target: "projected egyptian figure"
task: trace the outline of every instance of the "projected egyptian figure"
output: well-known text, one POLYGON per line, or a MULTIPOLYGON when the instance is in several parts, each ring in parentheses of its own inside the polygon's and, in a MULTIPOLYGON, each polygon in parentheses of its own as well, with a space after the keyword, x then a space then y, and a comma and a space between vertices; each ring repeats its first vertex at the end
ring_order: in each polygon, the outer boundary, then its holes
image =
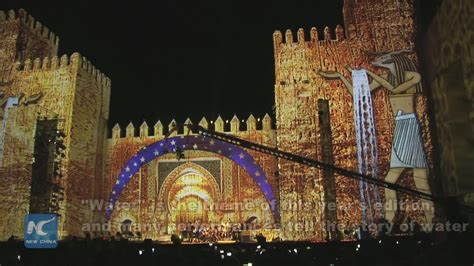
MULTIPOLYGON (((422 91, 420 74, 416 71, 416 66, 406 55, 410 50, 401 50, 399 51, 375 53, 376 58, 372 63, 373 66, 388 69, 386 74, 378 75, 369 70, 365 69, 367 75, 371 77, 370 90, 372 91, 380 87, 387 89, 390 93, 389 98, 395 121, 395 128, 392 145, 390 168, 384 180, 395 184, 405 169, 409 168, 413 169, 414 180, 417 190, 430 193, 428 182, 427 164, 419 125, 414 112, 414 93, 419 93, 422 91)), ((396 192, 385 188, 385 199, 389 206, 395 206, 395 207, 386 209, 386 217, 390 222, 394 217, 396 212, 396 192)), ((340 73, 332 71, 319 71, 318 74, 329 79, 340 79, 351 94, 353 94, 353 85, 340 73)), ((427 222, 430 222, 433 217, 433 208, 431 203, 423 200, 424 206, 430 206, 430 210, 424 212, 427 222)), ((351 72, 354 70, 350 67, 346 68, 351 72)))

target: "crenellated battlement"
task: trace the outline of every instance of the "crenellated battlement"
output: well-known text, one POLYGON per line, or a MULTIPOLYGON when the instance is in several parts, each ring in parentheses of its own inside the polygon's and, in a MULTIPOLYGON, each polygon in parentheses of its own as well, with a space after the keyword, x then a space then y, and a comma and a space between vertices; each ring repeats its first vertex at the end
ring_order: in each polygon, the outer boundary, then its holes
POLYGON ((75 57, 79 58, 77 60, 79 61, 78 65, 80 65, 83 70, 84 70, 91 75, 96 79, 98 83, 102 84, 103 87, 110 87, 111 85, 111 81, 109 77, 108 77, 98 69, 88 60, 84 57, 83 57, 78 53, 74 53, 71 57, 71 59, 74 63, 75 57))
POLYGON ((341 71, 344 72, 346 64, 357 65, 366 57, 364 50, 366 44, 352 39, 346 39, 343 27, 339 25, 333 30, 326 26, 323 31, 318 33, 318 29, 312 27, 308 35, 301 27, 296 33, 297 38, 295 39, 291 30, 287 30, 284 35, 280 31, 276 31, 273 35, 274 43, 274 51, 276 74, 276 85, 281 86, 300 84, 306 86, 312 82, 316 81, 319 77, 317 70, 341 71), (354 62, 349 62, 343 59, 349 56, 354 62))
MULTIPOLYGON (((251 114, 246 120, 240 119, 235 115, 230 119, 225 119, 219 116, 214 120, 209 120, 204 117, 199 121, 199 125, 205 128, 214 130, 220 132, 234 134, 241 134, 257 132, 271 132, 274 130, 272 124, 272 119, 268 113, 262 118, 256 118, 251 114)), ((111 139, 132 138, 139 138, 144 139, 149 138, 160 139, 167 135, 174 128, 177 123, 173 118, 167 126, 166 133, 164 124, 159 119, 153 127, 153 133, 150 135, 150 128, 146 122, 142 122, 140 126, 136 127, 132 122, 128 123, 126 127, 123 130, 118 123, 112 129, 111 139)), ((197 132, 188 132, 187 128, 183 126, 180 126, 177 133, 173 132, 170 136, 194 134, 197 132)), ((188 117, 183 124, 191 124, 194 122, 188 117)))
POLYGON ((54 50, 57 51, 59 44, 59 37, 51 31, 47 27, 43 26, 41 22, 37 21, 23 9, 19 9, 18 11, 11 10, 7 11, 0 11, 0 23, 7 22, 19 22, 25 25, 31 29, 31 31, 37 34, 47 41, 53 47, 55 47, 54 50))
POLYGON ((94 77, 97 82, 103 87, 111 87, 111 80, 104 74, 97 69, 93 64, 80 54, 76 52, 70 56, 66 55, 41 58, 37 58, 33 60, 27 59, 22 62, 16 62, 14 68, 18 71, 22 72, 39 71, 46 71, 57 70, 63 68, 76 68, 77 70, 81 69, 85 71, 94 77))
POLYGON ((307 37, 303 29, 299 28, 295 35, 297 36, 296 41, 293 33, 290 29, 285 30, 284 39, 281 31, 277 30, 273 34, 274 46, 276 51, 279 46, 284 45, 294 45, 308 43, 319 43, 323 44, 329 41, 341 41, 345 40, 345 35, 343 27, 341 25, 337 25, 335 29, 333 35, 330 28, 326 26, 323 31, 320 40, 320 36, 316 27, 311 27, 309 35, 309 39, 305 38, 307 37))

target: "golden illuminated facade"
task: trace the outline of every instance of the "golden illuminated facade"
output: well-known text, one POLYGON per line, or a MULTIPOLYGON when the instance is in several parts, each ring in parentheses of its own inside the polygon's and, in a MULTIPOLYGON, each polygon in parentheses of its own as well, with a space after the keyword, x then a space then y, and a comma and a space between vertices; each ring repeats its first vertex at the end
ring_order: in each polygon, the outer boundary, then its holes
MULTIPOLYGON (((412 187, 430 193, 429 178, 432 172, 433 162, 425 93, 422 89, 414 43, 416 34, 412 1, 345 0, 344 7, 345 31, 338 25, 333 33, 328 27, 321 34, 314 27, 307 33, 299 28, 294 39, 292 31, 274 32, 276 130, 269 115, 261 119, 250 116, 243 124, 237 116, 227 123, 220 117, 214 121, 200 120, 199 125, 255 142, 357 171, 358 160, 352 95, 355 85, 350 77, 354 69, 364 69, 371 82, 378 157, 378 178, 412 187), (402 142, 410 141, 405 130, 397 133, 397 124, 415 121, 412 127, 421 137, 418 161, 406 155, 402 142), (324 124, 324 102, 328 104, 330 124, 324 124), (400 114, 409 115, 412 120, 403 120, 400 114)), ((151 130, 145 122, 137 129, 130 123, 123 131, 118 124, 112 130, 111 138, 106 137, 111 82, 80 55, 57 57, 58 38, 25 13, 21 12, 0 13, 0 76, 2 80, 2 150, 0 173, 6 182, 1 183, 0 198, 3 203, 0 212, 4 218, 0 232, 3 239, 11 234, 22 235, 22 217, 30 211, 37 210, 31 193, 36 173, 50 173, 40 169, 34 159, 38 155, 38 125, 47 122, 58 132, 64 132, 65 154, 53 162, 60 165, 60 178, 52 177, 49 181, 59 187, 57 212, 61 215, 61 236, 80 235, 85 230, 85 224, 104 222, 105 205, 100 202, 108 199, 120 173, 135 154, 148 145, 164 139, 174 121, 166 128, 159 120, 151 130)), ((330 215, 323 207, 334 196, 338 207, 335 214, 338 224, 358 225, 361 221, 359 182, 340 176, 335 176, 334 194, 327 186, 328 176, 319 170, 254 152, 248 151, 262 169, 276 197, 280 221, 276 221, 270 210, 262 207, 266 201, 259 184, 242 167, 219 153, 197 150, 186 151, 184 159, 178 160, 173 153, 158 157, 139 169, 126 186, 111 217, 111 224, 122 224, 125 220, 142 226, 153 226, 153 230, 140 230, 144 237, 156 238, 179 231, 178 224, 197 221, 216 224, 242 222, 255 217, 260 228, 278 222, 282 228, 271 232, 287 240, 324 240, 327 236, 324 228, 330 215)), ((372 217, 383 215, 396 222, 409 216, 419 221, 430 221, 434 211, 397 211, 388 209, 371 212, 372 217)), ((375 189, 382 202, 404 200, 404 196, 388 190, 375 189)), ((170 136, 196 136, 182 128, 170 136)), ((111 227, 113 233, 119 229, 111 227)))
MULTIPOLYGON (((352 69, 366 69, 388 84, 380 85, 372 91, 373 105, 378 146, 378 176, 390 182, 397 182, 414 187, 417 179, 424 180, 416 187, 429 193, 428 172, 432 170, 431 141, 427 114, 426 97, 421 88, 421 82, 417 69, 405 69, 408 63, 398 64, 396 60, 390 67, 378 65, 381 56, 385 56, 384 61, 394 61, 391 56, 398 56, 416 66, 415 39, 416 33, 412 1, 392 1, 384 2, 375 0, 355 1, 347 0, 344 4, 344 14, 346 34, 341 26, 337 26, 334 33, 326 27, 321 35, 316 28, 311 28, 308 39, 302 28, 298 30, 295 41, 292 31, 288 30, 283 34, 278 31, 274 34, 276 81, 275 87, 277 118, 277 144, 280 149, 322 160, 317 103, 318 99, 329 100, 332 135, 333 163, 344 168, 357 171, 357 152, 352 95, 351 74, 352 69), (399 109, 406 113, 415 113, 420 123, 427 163, 426 167, 391 167, 392 142, 394 138, 395 118, 399 109), (416 83, 404 84, 412 78, 406 75, 414 73, 418 78, 416 83), (414 178, 412 168, 419 174, 414 178), (399 89, 401 84, 407 88, 399 89)), ((293 201, 321 201, 322 183, 322 172, 285 161, 280 161, 281 189, 280 193, 282 200, 293 201)), ((336 175, 336 197, 338 205, 337 216, 340 223, 346 223, 361 220, 361 211, 356 208, 343 209, 360 201, 357 182, 336 175)), ((323 223, 322 209, 317 212, 313 211, 303 212, 297 210, 282 211, 282 220, 296 220, 303 223, 323 223)), ((303 232, 296 238, 323 238, 322 231, 303 232)), ((414 216, 423 222, 433 217, 432 213, 425 216, 422 212, 414 216)), ((397 198, 394 192, 381 190, 379 194, 387 196, 392 200, 397 198)), ((394 219, 395 213, 387 210, 389 220, 394 219)), ((287 231, 289 239, 295 234, 287 231)))
POLYGON ((0 71, 2 96, 0 100, 2 108, 0 175, 3 179, 0 196, 2 202, 0 211, 3 217, 1 235, 4 240, 11 235, 23 236, 22 218, 33 209, 47 212, 51 210, 44 201, 36 206, 31 205, 31 187, 41 189, 44 184, 50 184, 47 190, 51 197, 60 198, 53 210, 61 215, 60 231, 62 235, 81 235, 81 224, 91 221, 94 215, 86 206, 81 204, 81 199, 97 197, 101 185, 103 144, 105 140, 111 81, 77 52, 71 56, 57 56, 58 38, 21 9, 19 12, 0 12, 0 48, 1 67, 0 71), (63 142, 65 154, 56 159, 47 140, 37 133, 49 131, 54 132, 61 131, 65 136, 63 142), (52 174, 54 168, 60 174, 52 174), (19 101, 12 103, 15 98, 19 101))
MULTIPOLYGON (((159 231, 145 232, 146 236, 156 238, 160 235, 176 232, 178 225, 198 221, 209 224, 219 225, 227 223, 244 221, 255 215, 262 224, 273 222, 272 213, 268 208, 259 208, 265 201, 263 194, 256 183, 247 172, 230 159, 218 153, 213 153, 203 150, 185 151, 185 159, 177 160, 174 153, 161 156, 148 163, 138 171, 130 181, 120 196, 118 206, 122 206, 123 202, 132 203, 132 208, 127 206, 121 211, 114 211, 111 220, 111 224, 119 224, 123 221, 128 219, 143 226, 160 225, 159 231)), ((165 138, 164 128, 159 120, 154 126, 153 135, 149 135, 149 126, 144 122, 139 128, 139 134, 135 136, 135 127, 130 123, 123 132, 117 124, 112 130, 112 138, 107 139, 105 149, 105 168, 103 198, 107 199, 121 171, 130 159, 143 147, 165 138)), ((223 119, 219 117, 211 124, 204 118, 198 124, 204 127, 209 127, 219 132, 226 132, 245 139, 270 146, 275 146, 275 131, 271 126, 271 118, 267 115, 259 122, 252 114, 246 121, 246 130, 240 130, 241 120, 235 117, 226 125, 223 119)), ((270 156, 249 152, 264 171, 275 192, 278 186, 275 175, 276 169, 276 160, 270 156)), ((178 131, 168 137, 196 135, 182 128, 178 131)), ((175 122, 173 121, 168 126, 169 131, 175 122)))

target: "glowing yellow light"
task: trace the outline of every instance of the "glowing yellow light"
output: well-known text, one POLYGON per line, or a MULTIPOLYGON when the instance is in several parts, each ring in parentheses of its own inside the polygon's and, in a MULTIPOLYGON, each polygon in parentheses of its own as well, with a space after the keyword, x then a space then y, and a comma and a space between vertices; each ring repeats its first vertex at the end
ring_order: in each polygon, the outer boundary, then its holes
POLYGON ((178 201, 188 196, 196 196, 206 201, 208 201, 212 198, 211 197, 208 192, 201 187, 197 186, 187 186, 183 188, 176 193, 175 198, 178 201))
POLYGON ((186 174, 180 177, 176 182, 176 184, 181 186, 196 185, 204 183, 205 181, 203 177, 199 175, 192 173, 188 174, 186 174))

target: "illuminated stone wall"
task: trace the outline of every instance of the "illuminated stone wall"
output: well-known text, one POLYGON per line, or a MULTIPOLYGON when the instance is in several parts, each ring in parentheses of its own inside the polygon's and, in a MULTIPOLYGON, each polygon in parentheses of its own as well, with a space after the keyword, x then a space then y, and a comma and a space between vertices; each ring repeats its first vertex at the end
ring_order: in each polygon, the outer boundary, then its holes
MULTIPOLYGON (((106 134, 109 111, 110 85, 110 80, 103 74, 98 71, 86 60, 77 54, 72 55, 72 62, 77 62, 72 69, 76 74, 75 76, 74 95, 72 109, 68 119, 71 123, 68 126, 70 139, 69 140, 65 186, 66 197, 65 230, 68 234, 78 235, 82 233, 82 224, 93 220, 92 214, 89 207, 81 204, 83 200, 89 199, 99 195, 102 189, 103 151, 106 134)), ((96 216, 95 219, 101 219, 96 216)))
POLYGON ((474 40, 474 2, 470 1, 453 0, 443 2, 429 29, 424 38, 424 62, 426 67, 427 81, 433 96, 440 164, 442 187, 443 193, 452 196, 463 196, 465 201, 473 204, 474 183, 472 178, 474 171, 472 164, 474 157, 473 149, 474 115, 474 50, 473 46, 474 40))
MULTIPOLYGON (((70 58, 64 56, 59 59, 55 57, 42 60, 36 58, 33 63, 29 60, 15 68, 9 79, 13 82, 6 87, 6 95, 18 95, 22 93, 28 96, 40 93, 44 95, 35 108, 21 106, 15 109, 31 112, 29 116, 40 118, 58 118, 60 122, 59 127, 65 134, 66 157, 59 162, 63 171, 63 176, 60 181, 60 185, 64 189, 65 199, 61 204, 60 210, 62 235, 80 235, 82 222, 92 222, 92 214, 90 210, 81 204, 81 200, 95 197, 94 186, 100 192, 101 179, 102 163, 102 152, 108 114, 108 102, 110 91, 110 80, 100 73, 86 60, 76 53, 70 58)), ((9 174, 32 164, 32 146, 28 145, 25 149, 18 147, 16 141, 5 139, 6 147, 14 144, 16 148, 4 156, 4 162, 12 161, 15 157, 16 164, 4 164, 3 170, 10 178, 15 178, 14 174, 9 174)), ((5 135, 16 134, 16 127, 24 126, 34 129, 36 120, 31 118, 16 122, 17 126, 7 130, 5 135)), ((13 197, 8 193, 11 189, 10 184, 14 186, 20 184, 3 183, 2 197, 13 197)), ((11 212, 13 220, 17 222, 23 218, 11 212)), ((23 210, 27 210, 28 206, 14 206, 23 210)), ((34 134, 27 136, 34 142, 34 134)), ((27 179, 22 186, 29 186, 27 179)), ((24 205, 29 201, 25 200, 24 205)))
POLYGON ((23 9, 16 12, 11 10, 7 12, 0 11, 0 61, 0 79, 6 78, 10 72, 12 64, 17 61, 21 61, 30 58, 42 58, 46 56, 52 56, 57 55, 59 38, 47 28, 30 16, 23 9))
MULTIPOLYGON (((341 26, 337 26, 334 32, 326 27, 321 35, 315 27, 306 33, 300 28, 296 34, 296 41, 291 29, 282 34, 279 30, 274 33, 275 70, 275 92, 277 127, 277 137, 279 149, 320 160, 319 133, 317 110, 317 99, 329 99, 334 159, 335 165, 357 171, 357 151, 354 124, 354 113, 351 95, 342 82, 325 79, 318 72, 336 71, 350 81, 351 73, 347 68, 363 68, 382 76, 389 71, 372 65, 376 57, 373 53, 406 50, 407 57, 417 65, 417 55, 411 51, 414 47, 415 30, 413 5, 411 1, 378 1, 374 0, 358 1, 346 0, 344 6, 345 25, 348 29, 346 34, 341 26)), ((319 171, 280 159, 280 194, 282 202, 321 202, 323 198, 322 176, 319 171)), ((379 152, 379 178, 383 179, 389 170, 391 149, 394 127, 394 121, 389 99, 389 92, 384 89, 378 89, 373 92, 376 130, 379 152)), ((326 237, 324 230, 320 230, 324 218, 322 208, 316 207, 306 211, 281 209, 283 223, 311 224, 307 229, 295 234, 288 229, 284 231, 284 239, 309 239, 322 240, 326 237)), ((361 210, 355 207, 359 202, 358 182, 336 175, 336 185, 337 203, 339 207, 353 206, 347 210, 338 209, 337 215, 339 224, 359 224, 361 220, 361 210)), ((420 123, 429 166, 432 167, 431 144, 426 109, 426 96, 417 91, 414 96, 416 104, 414 108, 420 123)), ((423 217, 413 217, 422 221, 423 217)), ((410 176, 401 178, 414 178, 410 176)))
MULTIPOLYGON (((170 183, 183 168, 192 168, 203 173, 209 173, 215 179, 218 184, 219 191, 217 200, 221 207, 209 213, 210 222, 218 223, 225 222, 243 222, 252 216, 256 216, 258 224, 262 226, 273 222, 273 218, 269 209, 261 209, 260 205, 265 204, 266 200, 258 185, 240 166, 223 156, 205 151, 198 150, 184 152, 186 158, 178 161, 174 153, 162 156, 149 163, 135 174, 122 193, 111 220, 111 228, 113 233, 121 229, 117 226, 123 221, 128 219, 132 221, 134 225, 141 226, 134 231, 141 231, 144 237, 158 238, 162 234, 175 233, 175 223, 171 217, 168 195, 173 194, 170 183), (236 209, 230 206, 251 201, 254 207, 236 209), (160 231, 151 230, 145 227, 151 225, 160 226, 160 231), (211 161, 217 163, 209 167, 211 161)), ((102 199, 108 199, 112 186, 117 181, 117 176, 130 158, 140 149, 149 144, 163 139, 165 135, 162 123, 160 121, 155 124, 152 136, 147 124, 143 122, 137 133, 132 123, 127 126, 124 134, 117 124, 112 130, 112 138, 106 140, 104 187, 102 199)), ((261 122, 251 115, 247 120, 245 129, 242 121, 236 117, 226 123, 220 116, 211 125, 212 129, 273 147, 275 146, 275 132, 271 127, 271 119, 267 114, 261 122)), ((276 194, 277 190, 277 181, 275 176, 276 166, 276 159, 269 156, 248 151, 260 165, 264 171, 276 194)), ((202 119, 199 124, 208 128, 209 124, 206 119, 202 119)), ((185 128, 177 134, 184 135, 189 134, 185 128)), ((171 136, 178 135, 174 132, 171 136)))
POLYGON ((2 216, 2 221, 0 233, 0 239, 7 239, 10 235, 23 236, 23 217, 29 210, 32 163, 35 135, 35 127, 38 109, 36 106, 28 107, 10 108, 6 124, 4 140, 5 144, 4 149, 4 154, 0 171, 0 175, 3 181, 0 187, 0 200, 4 203, 0 205, 0 212, 2 216))
MULTIPOLYGON (((2 90, 5 94, 0 100, 3 105, 8 97, 22 95, 28 96, 43 94, 38 103, 9 108, 4 135, 5 146, 0 175, 7 181, 0 185, 0 213, 6 222, 1 224, 0 237, 5 239, 11 234, 22 235, 22 218, 28 211, 36 120, 44 118, 60 118, 59 129, 65 132, 66 157, 60 161, 63 175, 59 183, 65 194, 59 210, 61 236, 82 235, 85 223, 104 222, 104 206, 93 208, 89 205, 94 199, 106 201, 121 169, 140 148, 164 138, 164 126, 159 121, 154 127, 152 136, 147 123, 142 124, 137 131, 132 124, 127 125, 124 136, 119 126, 113 127, 111 139, 106 137, 111 81, 79 54, 57 58, 58 38, 23 11, 0 13, 0 74, 2 90)), ((220 117, 211 123, 202 118, 200 125, 289 152, 321 160, 320 131, 317 104, 318 99, 329 100, 334 165, 355 171, 357 167, 357 154, 352 97, 343 81, 324 78, 322 72, 335 71, 350 81, 351 75, 350 68, 365 68, 397 88, 404 82, 390 79, 389 71, 373 64, 381 55, 390 56, 395 53, 418 66, 418 57, 413 51, 416 33, 412 0, 346 0, 343 10, 347 32, 339 25, 334 32, 327 27, 322 33, 313 27, 307 34, 300 28, 294 36, 293 31, 274 32, 275 76, 276 130, 272 129, 271 117, 267 115, 260 120, 250 116, 245 122, 235 117, 226 122, 220 117)), ((155 238, 169 230, 169 213, 161 200, 167 192, 164 185, 183 167, 188 166, 211 175, 216 181, 219 192, 215 194, 221 202, 239 202, 253 201, 258 206, 248 210, 224 210, 213 213, 215 221, 241 222, 252 216, 256 216, 260 225, 274 221, 270 211, 258 207, 265 199, 258 186, 249 175, 229 159, 204 151, 187 151, 183 164, 179 164, 174 155, 166 155, 152 161, 135 175, 125 189, 118 201, 133 204, 127 209, 115 209, 112 218, 112 225, 129 218, 136 224, 165 226, 161 232, 142 229, 143 236, 155 238), (160 165, 176 165, 163 177, 160 165), (206 161, 218 162, 219 167, 201 162, 206 161)), ((324 189, 320 171, 252 151, 248 151, 262 167, 279 199, 283 240, 325 240, 323 201, 324 189)), ((412 108, 419 122, 430 175, 433 167, 431 141, 425 96, 420 82, 395 96, 388 89, 378 88, 373 93, 376 130, 379 152, 379 178, 384 178, 389 172, 395 123, 392 107, 396 98, 413 100, 412 108)), ((340 224, 357 224, 361 222, 358 182, 336 175, 337 216, 340 224)), ((436 75, 440 67, 457 61, 452 61, 435 62, 429 71, 435 97, 441 106, 450 101, 451 94, 443 93, 446 75, 436 75)), ((453 128, 445 125, 438 129, 443 140, 448 144, 441 154, 446 161, 442 168, 445 174, 454 167, 455 156, 450 147, 457 145, 451 136, 453 128)), ((418 177, 409 169, 398 176, 387 180, 416 188, 418 177)), ((431 53, 448 53, 460 46, 448 39, 445 46, 434 46, 426 50, 431 53)), ((393 221, 401 220, 408 215, 421 222, 426 220, 422 212, 408 213, 396 212, 393 221)), ((434 25, 432 38, 445 38, 446 34, 434 25)), ((464 76, 469 77, 470 63, 466 58, 462 66, 464 76)), ((447 112, 437 112, 437 120, 459 114, 447 112)), ((417 69, 401 69, 401 75, 417 75, 417 69)), ((468 41, 468 31, 463 28, 456 31, 468 41)), ((449 15, 440 15, 437 21, 441 21, 449 15)), ((449 180, 461 180, 453 174, 449 180)), ((188 134, 187 130, 181 130, 178 134, 188 134)), ((407 199, 402 195, 394 195, 399 199, 407 199)), ((450 11, 460 13, 459 8, 450 11)), ((473 84, 465 83, 465 89, 473 84)), ((472 113, 469 117, 472 128, 472 113)), ((386 194, 380 190, 383 199, 386 194)))
POLYGON ((23 233, 23 218, 29 209, 31 179, 31 168, 34 161, 34 148, 36 121, 40 119, 59 119, 58 129, 65 133, 66 157, 55 163, 60 165, 62 176, 57 181, 65 196, 59 200, 60 232, 62 237, 69 235, 82 235, 81 224, 93 222, 93 214, 88 206, 81 204, 81 200, 92 198, 101 192, 102 178, 102 158, 107 124, 111 81, 78 53, 68 56, 56 57, 58 38, 46 28, 21 10, 15 14, 12 10, 6 17, 4 12, 0 12, 0 31, 3 36, 0 40, 0 54, 2 86, 2 107, 8 97, 21 96, 19 106, 9 108, 4 135, 4 154, 0 171, 2 178, 10 182, 2 182, 0 189, 0 199, 9 204, 3 204, 0 211, 5 220, 2 224, 1 238, 6 238, 13 234, 21 237, 23 233), (43 95, 33 104, 27 104, 29 97, 43 95))

